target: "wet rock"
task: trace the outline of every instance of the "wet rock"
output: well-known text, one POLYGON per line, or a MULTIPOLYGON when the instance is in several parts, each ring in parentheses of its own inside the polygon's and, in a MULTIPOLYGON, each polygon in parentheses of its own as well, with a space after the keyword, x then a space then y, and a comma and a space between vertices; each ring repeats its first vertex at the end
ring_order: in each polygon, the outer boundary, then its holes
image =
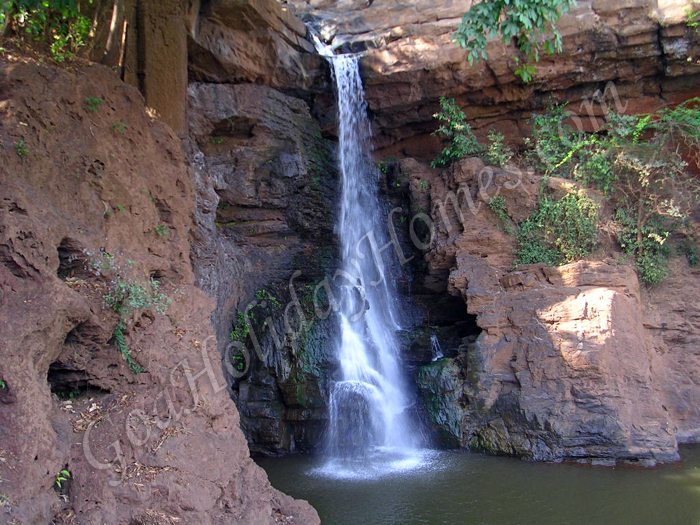
POLYGON ((190 129, 198 192, 197 231, 193 247, 195 272, 200 285, 218 300, 214 319, 221 351, 226 352, 231 331, 242 324, 242 315, 250 305, 257 345, 246 335, 240 342, 248 347, 244 377, 234 380, 233 392, 242 413, 242 424, 254 452, 277 453, 319 447, 328 398, 326 380, 334 318, 319 319, 313 302, 319 282, 333 275, 337 249, 333 229, 338 182, 333 143, 324 139, 305 102, 265 86, 249 84, 228 85, 195 83, 190 85, 190 129))

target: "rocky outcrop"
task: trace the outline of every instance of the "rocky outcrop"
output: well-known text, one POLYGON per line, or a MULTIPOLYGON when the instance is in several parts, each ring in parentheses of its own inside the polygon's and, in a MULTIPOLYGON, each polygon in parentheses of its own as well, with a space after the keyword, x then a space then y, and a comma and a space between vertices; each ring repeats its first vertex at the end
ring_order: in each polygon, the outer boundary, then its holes
MULTIPOLYGON (((699 274, 678 259, 671 279, 656 290, 640 290, 634 269, 618 261, 613 246, 596 255, 599 260, 581 261, 556 268, 536 264, 513 269, 514 241, 485 204, 497 193, 505 197, 510 217, 519 222, 528 216, 535 205, 541 180, 538 176, 493 169, 489 172, 479 159, 465 159, 441 175, 409 158, 400 164, 412 187, 419 187, 416 181, 426 181, 434 235, 425 256, 428 265, 422 279, 430 281, 448 269, 449 292, 461 296, 482 331, 475 343, 465 340, 455 355, 419 369, 418 383, 426 398, 426 405, 445 442, 495 452, 543 460, 640 461, 646 464, 677 459, 677 443, 698 439, 694 401, 700 393, 695 379, 697 338, 697 314, 684 294, 697 288, 699 274)), ((561 192, 569 182, 549 178, 550 191, 561 192)), ((425 200, 425 190, 412 197, 417 201, 425 200)))
POLYGON ((323 59, 315 53, 312 43, 308 40, 306 26, 286 8, 282 7, 276 0, 215 0, 203 4, 189 42, 189 67, 191 80, 201 82, 261 84, 290 93, 301 94, 311 91, 320 92, 328 89, 328 69, 323 59))
POLYGON ((2 149, 0 220, 0 331, 0 465, 1 523, 36 523, 319 523, 315 510, 272 489, 263 471, 250 460, 235 406, 229 397, 210 319, 215 302, 196 287, 189 247, 195 200, 192 178, 179 141, 169 128, 147 117, 142 96, 102 65, 63 69, 40 64, 10 50, 0 60, 0 142, 2 149), (124 357, 129 355, 134 369, 143 368, 143 373, 133 373, 124 357))
MULTIPOLYGON (((298 13, 314 21, 327 39, 342 50, 367 50, 362 59, 366 96, 373 118, 376 146, 386 155, 402 155, 423 158, 432 157, 439 147, 437 139, 429 135, 435 128, 432 116, 437 110, 439 96, 454 97, 464 109, 473 127, 481 134, 492 128, 504 133, 514 143, 519 144, 527 133, 527 117, 551 103, 570 102, 569 109, 585 117, 581 122, 587 129, 596 126, 596 119, 609 110, 632 113, 652 110, 669 102, 678 102, 698 94, 700 40, 697 33, 685 25, 687 2, 659 3, 646 0, 632 0, 623 4, 601 0, 579 1, 571 12, 562 18, 558 27, 563 36, 564 53, 544 57, 536 66, 536 81, 526 85, 515 77, 517 50, 505 47, 498 39, 490 42, 487 49, 488 60, 470 66, 463 52, 450 39, 463 14, 473 3, 469 0, 442 2, 376 0, 372 2, 327 2, 311 0, 286 0, 298 13)), ((321 118, 331 116, 325 108, 332 101, 319 98, 317 112, 321 118)))
POLYGON ((333 144, 322 138, 318 124, 311 117, 306 103, 268 87, 249 84, 194 84, 189 87, 190 128, 198 192, 197 228, 193 250, 198 284, 218 300, 214 320, 223 352, 235 327, 243 334, 237 341, 248 348, 233 388, 242 417, 243 427, 254 451, 278 453, 318 446, 327 403, 326 381, 330 332, 336 327, 332 318, 321 320, 314 315, 310 292, 332 267, 336 257, 333 208, 338 186, 333 144), (259 318, 250 337, 243 315, 259 318), (297 303, 305 320, 301 328, 297 303), (300 336, 291 344, 291 331, 300 336))

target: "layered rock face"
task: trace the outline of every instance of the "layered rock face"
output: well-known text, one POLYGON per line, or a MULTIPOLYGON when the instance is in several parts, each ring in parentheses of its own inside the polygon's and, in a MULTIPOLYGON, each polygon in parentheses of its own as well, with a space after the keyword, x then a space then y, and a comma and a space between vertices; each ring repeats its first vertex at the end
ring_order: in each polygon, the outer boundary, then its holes
MULTIPOLYGON (((411 293, 424 312, 421 327, 407 339, 407 363, 413 366, 425 413, 432 419, 438 441, 449 446, 463 446, 545 460, 583 459, 606 463, 620 459, 649 463, 677 459, 677 443, 697 440, 696 383, 697 315, 689 299, 697 285, 698 272, 677 260, 670 279, 657 290, 641 290, 633 269, 619 262, 614 247, 596 261, 583 261, 559 268, 536 266, 513 269, 514 238, 504 232, 485 204, 496 190, 507 197, 509 215, 520 223, 536 206, 540 178, 531 174, 523 177, 498 169, 487 185, 479 177, 483 164, 472 158, 440 173, 406 157, 397 173, 388 173, 389 185, 410 196, 408 222, 426 249, 422 262, 412 264, 411 293), (462 330, 444 331, 455 323, 446 316, 442 327, 425 321, 438 312, 435 298, 461 297, 468 309, 462 330), (442 338, 445 358, 432 361, 425 332, 442 338), (433 240, 420 239, 426 235, 426 219, 436 226, 433 240)), ((379 158, 387 156, 432 158, 441 146, 431 135, 439 96, 455 97, 479 137, 492 128, 505 134, 509 142, 520 145, 529 132, 528 117, 552 103, 568 102, 581 130, 595 130, 607 112, 632 113, 645 112, 698 95, 698 34, 686 25, 685 3, 581 1, 559 23, 565 51, 537 62, 534 82, 525 85, 516 78, 518 52, 496 40, 489 43, 486 61, 471 65, 449 38, 472 1, 425 2, 285 0, 339 50, 363 52, 362 69, 379 158)), ((334 126, 328 111, 333 99, 317 96, 312 109, 325 129, 334 126)), ((564 181, 550 179, 551 190, 561 192, 564 181)))
MULTIPOLYGON (((510 217, 521 222, 535 206, 541 180, 538 176, 488 168, 478 159, 465 159, 442 174, 408 158, 400 164, 412 188, 430 188, 414 192, 413 197, 432 218, 434 236, 425 257, 427 270, 423 278, 428 281, 449 271, 449 292, 461 296, 482 331, 475 343, 466 339, 456 355, 422 367, 417 376, 430 413, 446 443, 541 460, 583 459, 606 463, 621 459, 646 463, 677 459, 677 443, 698 440, 696 400, 700 393, 694 372, 697 368, 698 322, 692 302, 684 303, 684 295, 698 287, 700 274, 677 259, 669 281, 654 291, 641 291, 634 270, 620 261, 612 246, 599 257, 603 261, 582 261, 555 268, 534 264, 513 269, 514 236, 504 232, 501 223, 485 204, 496 194, 505 196, 510 217)), ((548 179, 551 191, 563 192, 569 182, 559 179, 548 179)))
MULTIPOLYGON (((469 0, 440 2, 376 0, 372 2, 327 2, 312 0, 286 0, 298 13, 314 21, 321 29, 321 33, 340 49, 367 50, 362 60, 367 99, 373 118, 376 146, 385 154, 429 158, 438 149, 437 139, 429 136, 435 127, 432 116, 436 111, 439 96, 455 97, 479 135, 492 128, 504 133, 513 143, 520 143, 528 128, 526 118, 551 103, 570 102, 569 110, 584 116, 583 125, 589 130, 607 109, 630 113, 649 111, 668 102, 678 102, 698 93, 700 68, 696 62, 700 49, 697 33, 685 23, 687 2, 652 2, 648 0, 632 0, 622 3, 603 0, 582 0, 557 24, 563 38, 564 53, 543 57, 536 65, 535 82, 524 84, 515 77, 517 51, 495 40, 487 45, 488 60, 470 65, 463 52, 450 39, 463 14, 473 3, 469 0)), ((325 115, 327 100, 318 100, 318 115, 325 115)))
POLYGON ((243 427, 254 450, 264 452, 287 452, 319 444, 327 399, 325 382, 329 348, 329 332, 335 325, 332 319, 317 320, 308 300, 309 289, 329 271, 336 257, 333 204, 336 200, 337 175, 332 144, 322 138, 318 124, 311 117, 306 103, 264 86, 249 84, 197 84, 190 85, 191 138, 198 186, 197 241, 194 246, 196 274, 201 287, 217 299, 217 312, 214 319, 223 352, 233 327, 248 331, 244 315, 270 317, 270 321, 252 329, 260 345, 257 351, 251 336, 242 336, 239 341, 249 349, 241 371, 243 377, 234 382, 234 393, 243 418, 243 427), (291 345, 286 334, 300 333, 298 344, 291 345))
POLYGON ((334 143, 323 137, 318 122, 311 116, 308 103, 318 91, 330 90, 328 67, 306 38, 306 26, 274 0, 259 2, 213 1, 202 10, 190 41, 190 83, 188 95, 190 139, 188 149, 194 161, 197 186, 196 236, 193 246, 195 272, 198 284, 218 301, 214 321, 221 350, 239 365, 232 378, 232 391, 242 416, 242 426, 254 452, 277 453, 312 449, 320 444, 327 412, 327 378, 330 374, 334 318, 318 319, 310 295, 315 285, 334 269, 337 242, 333 231, 338 182, 334 143), (231 341, 232 331, 239 335, 231 341))
POLYGON ((103 66, 84 66, 62 71, 9 51, 0 61, 1 133, 3 151, 0 233, 1 340, 0 345, 0 493, 2 497, 1 523, 319 523, 315 510, 272 489, 263 471, 250 460, 237 412, 228 392, 210 318, 216 304, 196 287, 189 247, 195 207, 194 181, 178 139, 169 128, 147 117, 142 96, 103 66), (136 374, 127 366, 126 354, 145 371, 136 374))

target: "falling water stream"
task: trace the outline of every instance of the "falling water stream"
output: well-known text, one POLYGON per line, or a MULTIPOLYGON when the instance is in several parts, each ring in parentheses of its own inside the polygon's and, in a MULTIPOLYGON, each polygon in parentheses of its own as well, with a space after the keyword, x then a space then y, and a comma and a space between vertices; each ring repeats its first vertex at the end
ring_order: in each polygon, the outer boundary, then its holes
POLYGON ((413 429, 406 412, 409 401, 402 376, 396 332, 400 329, 400 313, 391 275, 390 254, 392 250, 387 240, 387 227, 378 195, 378 172, 370 158, 370 128, 358 64, 359 58, 354 55, 334 55, 328 46, 317 40, 318 51, 327 58, 332 66, 338 101, 339 143, 339 159, 342 182, 340 211, 337 229, 341 246, 341 265, 346 284, 343 288, 339 315, 341 335, 337 350, 340 376, 332 387, 330 402, 329 461, 324 470, 335 476, 370 477, 417 466, 421 461, 421 453, 416 449, 413 429))

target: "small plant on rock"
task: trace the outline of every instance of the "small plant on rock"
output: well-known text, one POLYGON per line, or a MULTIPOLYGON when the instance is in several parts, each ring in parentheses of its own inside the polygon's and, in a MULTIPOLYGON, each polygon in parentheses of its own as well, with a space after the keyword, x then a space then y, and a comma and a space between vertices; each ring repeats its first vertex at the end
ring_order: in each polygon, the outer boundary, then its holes
POLYGON ((98 111, 101 105, 104 101, 103 99, 96 97, 87 97, 84 104, 83 108, 88 112, 94 113, 98 111))
POLYGON ((112 124, 112 129, 119 132, 123 134, 127 131, 128 127, 129 126, 122 121, 119 121, 112 124))
POLYGON ((71 473, 67 470, 63 469, 56 474, 55 481, 56 485, 59 489, 63 488, 63 484, 68 481, 71 477, 71 473))
POLYGON ((26 144, 26 140, 20 140, 14 144, 16 153, 19 157, 23 157, 27 155, 30 151, 26 144))
POLYGON ((145 369, 133 359, 126 341, 127 321, 132 314, 148 310, 152 310, 163 315, 172 301, 165 293, 160 291, 160 282, 152 278, 145 282, 125 277, 117 264, 113 255, 104 252, 101 259, 92 264, 99 273, 113 275, 109 288, 103 298, 107 306, 119 314, 119 320, 112 333, 112 342, 120 352, 134 375, 140 373, 145 369))
POLYGON ((155 227, 155 231, 157 235, 161 238, 166 238, 169 234, 169 232, 166 224, 160 224, 155 227))
POLYGON ((491 210, 498 218, 504 231, 508 234, 514 234, 513 230, 510 224, 511 220, 508 214, 505 198, 503 196, 497 195, 489 200, 488 205, 491 210))
POLYGON ((489 143, 486 151, 484 154, 484 159, 486 163, 493 166, 502 167, 506 165, 513 158, 514 154, 510 148, 504 144, 505 138, 501 133, 490 130, 488 134, 489 143))
POLYGON ((432 134, 440 136, 445 147, 430 164, 433 168, 444 167, 461 158, 478 154, 482 152, 484 148, 478 141, 466 120, 466 116, 453 99, 441 97, 440 102, 441 111, 432 116, 441 122, 440 127, 432 134))

